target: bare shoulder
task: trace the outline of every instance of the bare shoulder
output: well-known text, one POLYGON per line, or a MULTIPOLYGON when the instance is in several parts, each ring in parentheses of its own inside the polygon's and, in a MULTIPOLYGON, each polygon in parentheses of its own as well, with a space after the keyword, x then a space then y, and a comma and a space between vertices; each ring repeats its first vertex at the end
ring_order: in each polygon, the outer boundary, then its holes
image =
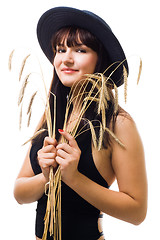
POLYGON ((129 113, 125 112, 120 114, 117 116, 115 127, 117 133, 118 132, 121 130, 125 130, 122 128, 126 128, 130 127, 128 128, 132 127, 136 127, 136 124, 134 120, 129 113))
MULTIPOLYGON (((130 150, 133 149, 135 150, 135 146, 136 148, 138 147, 143 149, 143 146, 140 135, 137 128, 136 124, 132 117, 126 112, 123 114, 119 114, 117 117, 117 119, 115 125, 115 134, 118 139, 122 142, 126 149, 130 150)), ((115 143, 113 143, 113 148, 117 147, 115 143)))
POLYGON ((118 139, 124 144, 125 148, 123 148, 113 141, 112 148, 112 165, 116 176, 120 191, 126 192, 133 197, 143 198, 146 196, 147 188, 147 184, 145 164, 145 158, 143 146, 138 130, 134 121, 128 113, 123 114, 118 116, 115 126, 115 133, 118 139))

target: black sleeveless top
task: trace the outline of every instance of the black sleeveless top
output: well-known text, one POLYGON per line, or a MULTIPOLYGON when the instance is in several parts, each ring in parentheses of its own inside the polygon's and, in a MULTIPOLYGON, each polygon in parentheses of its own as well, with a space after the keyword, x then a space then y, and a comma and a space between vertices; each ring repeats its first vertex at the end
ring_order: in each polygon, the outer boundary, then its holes
MULTIPOLYGON (((62 181, 62 214, 62 240, 97 240, 101 235, 98 229, 98 219, 100 212, 99 210, 90 204, 82 198, 62 181)), ((83 174, 95 182, 107 188, 108 188, 108 184, 100 174, 97 169, 94 163, 92 156, 91 141, 91 137, 90 133, 86 134, 85 142, 78 142, 79 147, 81 150, 81 156, 79 161, 78 170, 83 174)), ((44 194, 38 201, 37 207, 36 222, 36 229, 35 229, 37 237, 42 238, 44 227, 44 218, 46 210, 47 196, 44 194)), ((37 161, 37 152, 43 145, 43 141, 37 143, 33 143, 31 148, 30 155, 30 159, 33 170, 35 175, 42 172, 40 167, 37 161)), ((49 232, 47 239, 50 240, 54 238, 49 237, 49 232)))

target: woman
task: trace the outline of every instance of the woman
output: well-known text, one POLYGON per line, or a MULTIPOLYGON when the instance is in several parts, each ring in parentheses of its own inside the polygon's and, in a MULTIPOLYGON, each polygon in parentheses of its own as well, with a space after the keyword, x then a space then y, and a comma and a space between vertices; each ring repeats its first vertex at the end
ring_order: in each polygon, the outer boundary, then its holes
MULTIPOLYGON (((115 115, 114 110, 114 98, 112 94, 113 82, 117 87, 124 83, 121 66, 111 75, 112 79, 108 87, 110 91, 110 98, 106 112, 106 126, 113 131, 118 139, 124 144, 125 148, 121 147, 117 142, 106 133, 103 140, 103 148, 98 152, 92 143, 90 131, 87 131, 75 139, 69 133, 72 128, 76 123, 80 110, 73 100, 72 109, 67 124, 67 131, 62 130, 64 119, 67 97, 70 89, 78 82, 80 87, 85 74, 91 74, 95 72, 103 73, 107 67, 116 62, 120 62, 124 60, 125 56, 121 46, 108 25, 100 18, 91 12, 65 7, 52 8, 41 16, 37 29, 38 40, 43 51, 54 67, 54 76, 51 86, 51 90, 57 97, 56 139, 47 137, 47 133, 40 136, 33 141, 29 149, 20 172, 16 180, 14 192, 15 198, 20 204, 38 201, 36 221, 36 239, 42 239, 44 227, 44 218, 47 198, 44 193, 46 184, 49 179, 49 174, 50 166, 53 166, 54 170, 60 165, 62 180, 62 239, 91 240, 104 239, 103 233, 100 225, 101 211, 121 220, 137 225, 141 223, 145 218, 147 209, 147 184, 143 148, 141 140, 133 120, 126 112, 119 107, 115 115), (119 192, 109 190, 109 185, 110 187, 116 178, 119 188, 119 192), (61 136, 67 139, 68 143, 60 143, 61 136)), ((95 110, 95 104, 91 104, 91 106, 86 112, 84 118, 92 120, 100 120, 95 110)), ((46 120, 44 116, 39 124, 38 129, 46 127, 46 120)), ((50 104, 53 120, 53 98, 50 94, 50 104)), ((128 72, 128 66, 126 60, 124 64, 128 72)), ((110 74, 114 68, 111 69, 104 74, 110 74)), ((81 120, 81 126, 85 125, 81 120)), ((48 234, 48 239, 52 239, 48 234)))

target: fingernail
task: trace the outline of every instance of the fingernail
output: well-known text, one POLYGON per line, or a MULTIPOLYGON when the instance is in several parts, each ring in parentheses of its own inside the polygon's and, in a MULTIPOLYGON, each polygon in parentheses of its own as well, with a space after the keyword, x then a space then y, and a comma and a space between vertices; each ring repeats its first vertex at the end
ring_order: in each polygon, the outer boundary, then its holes
POLYGON ((64 130, 60 129, 57 130, 60 132, 64 132, 64 130))

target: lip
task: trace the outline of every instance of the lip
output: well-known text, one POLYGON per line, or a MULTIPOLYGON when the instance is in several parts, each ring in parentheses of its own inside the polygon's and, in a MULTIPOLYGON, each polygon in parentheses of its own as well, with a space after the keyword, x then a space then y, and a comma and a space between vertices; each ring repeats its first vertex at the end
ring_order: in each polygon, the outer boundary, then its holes
POLYGON ((62 68, 62 70, 60 71, 67 73, 73 73, 78 71, 78 70, 70 68, 62 68))

